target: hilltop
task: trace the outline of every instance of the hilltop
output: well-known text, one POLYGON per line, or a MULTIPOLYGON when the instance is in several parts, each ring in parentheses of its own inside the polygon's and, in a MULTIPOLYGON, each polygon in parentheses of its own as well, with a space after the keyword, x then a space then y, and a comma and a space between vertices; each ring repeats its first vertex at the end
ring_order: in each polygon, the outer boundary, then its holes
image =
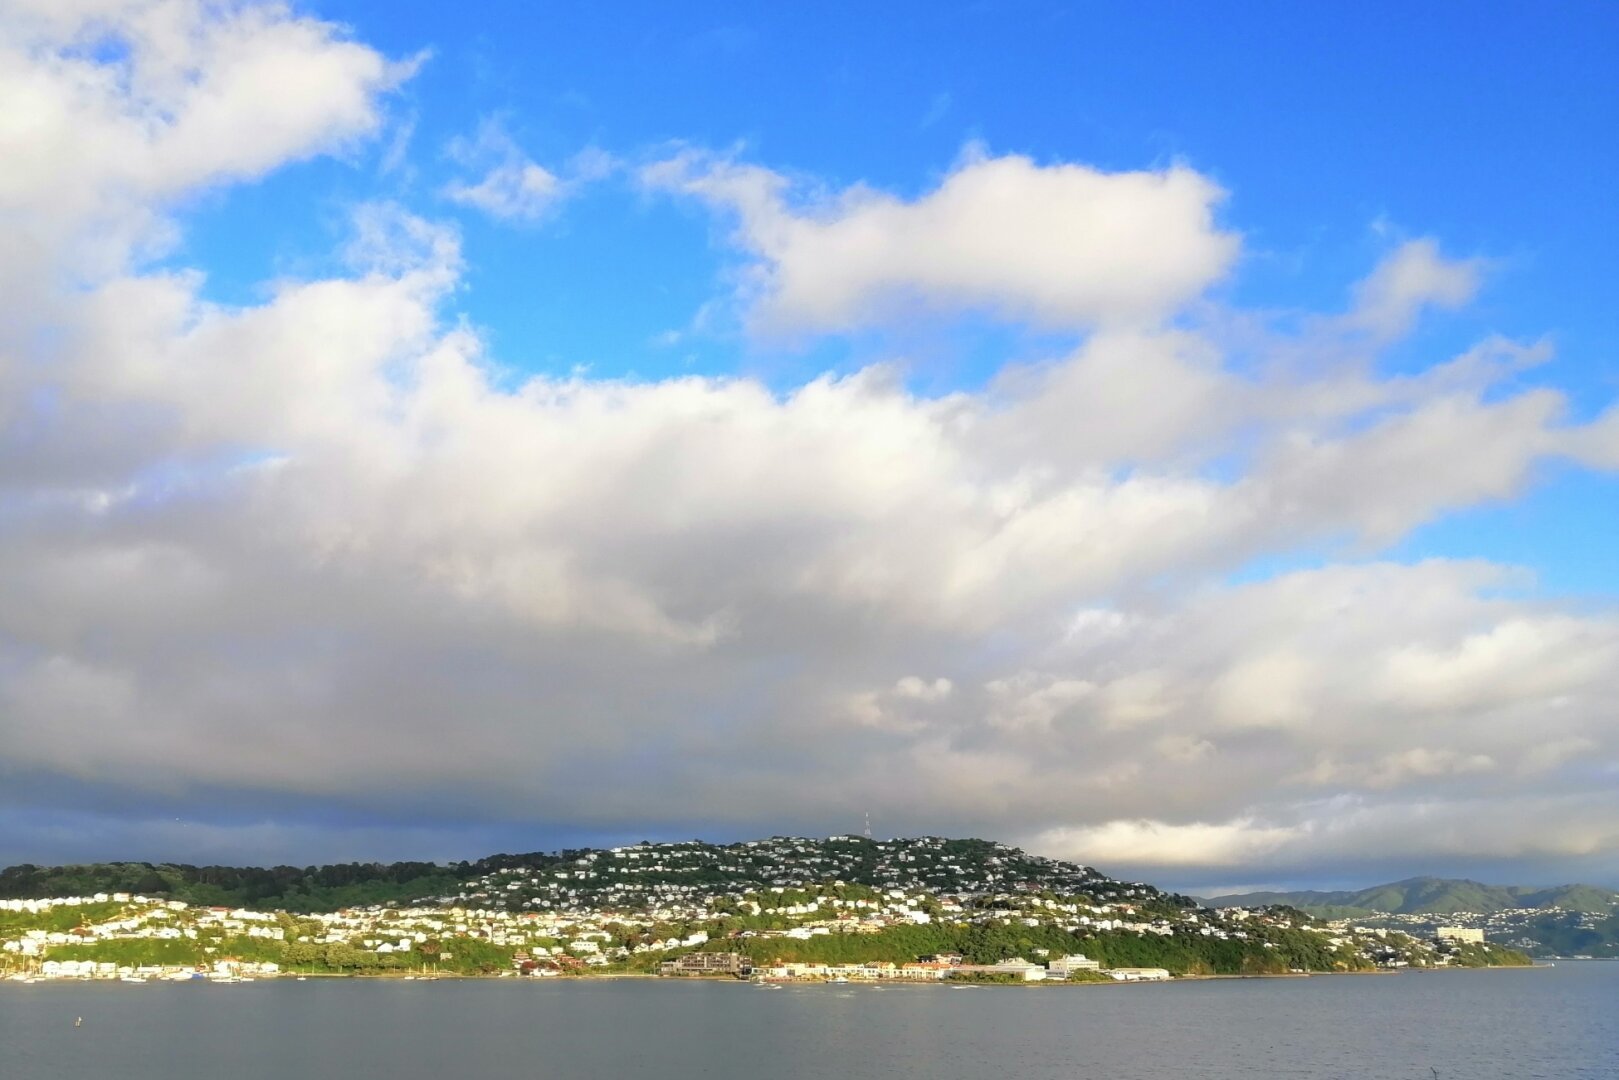
POLYGON ((1598 914, 1619 910, 1619 892, 1591 885, 1575 884, 1544 888, 1516 886, 1492 886, 1469 880, 1419 877, 1354 891, 1253 892, 1208 898, 1203 902, 1212 907, 1253 907, 1269 905, 1288 905, 1321 917, 1344 918, 1376 913, 1409 915, 1467 913, 1489 914, 1514 909, 1559 910, 1598 914))
POLYGON ((964 896, 1011 892, 1085 895, 1099 901, 1128 899, 1191 906, 1190 898, 1166 895, 1147 884, 1116 881, 1087 866, 1039 857, 992 841, 930 837, 875 840, 850 835, 823 839, 780 837, 723 845, 694 841, 493 855, 469 863, 357 863, 304 867, 238 867, 126 862, 44 867, 24 864, 0 871, 0 900, 126 892, 208 905, 253 906, 308 913, 384 903, 470 904, 511 909, 569 910, 604 906, 631 909, 673 897, 690 900, 751 890, 840 882, 853 885, 964 896))

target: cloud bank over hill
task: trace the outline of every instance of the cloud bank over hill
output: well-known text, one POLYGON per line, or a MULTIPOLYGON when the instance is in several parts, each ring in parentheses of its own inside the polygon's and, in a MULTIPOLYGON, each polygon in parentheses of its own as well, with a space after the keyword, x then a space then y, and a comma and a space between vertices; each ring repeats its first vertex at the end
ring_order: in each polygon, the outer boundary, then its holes
MULTIPOLYGON (((316 155, 374 150, 391 94, 413 69, 327 24, 274 5, 12 3, 0 7, 0 214, 11 242, 0 257, 0 788, 22 824, 0 831, 0 858, 51 858, 59 820, 120 837, 175 842, 167 817, 208 821, 228 805, 332 807, 333 825, 257 820, 233 835, 272 852, 388 832, 412 839, 523 821, 595 835, 843 830, 867 808, 891 831, 989 835, 1121 873, 1298 873, 1336 861, 1396 857, 1619 862, 1619 616, 1609 609, 1541 598, 1525 571, 1465 557, 1394 561, 1388 547, 1450 511, 1522 495, 1546 463, 1619 467, 1619 411, 1570 420, 1564 393, 1536 376, 1547 346, 1495 338, 1393 375, 1379 362, 1429 309, 1469 303, 1488 270, 1426 238, 1395 245, 1330 309, 1278 326, 1217 296, 1242 269, 1240 230, 1220 220, 1221 187, 1188 164, 1124 173, 974 149, 921 195, 819 189, 739 158, 686 149, 642 168, 635 195, 707 206, 741 266, 735 301, 753 331, 834 335, 874 323, 978 314, 1075 333, 1066 353, 1005 366, 985 387, 923 395, 895 364, 824 374, 782 391, 750 377, 515 378, 455 306, 468 274, 456 227, 390 201, 356 206, 345 274, 280 278, 253 304, 211 302, 201 272, 156 267, 181 234, 185 199, 316 155)), ((499 141, 494 172, 450 196, 522 220, 552 213, 562 181, 499 141)), ((214 824, 208 850, 231 844, 232 826, 214 824)))

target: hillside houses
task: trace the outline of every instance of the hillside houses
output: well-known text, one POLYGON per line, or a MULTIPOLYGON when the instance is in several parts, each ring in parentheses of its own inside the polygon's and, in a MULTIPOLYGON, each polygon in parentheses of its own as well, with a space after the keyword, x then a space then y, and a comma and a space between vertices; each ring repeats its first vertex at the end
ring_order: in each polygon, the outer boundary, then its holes
POLYGON ((656 908, 691 904, 694 900, 772 888, 792 889, 832 882, 863 885, 879 890, 928 891, 941 897, 1048 891, 1071 893, 1084 891, 1101 898, 1158 895, 1149 885, 1117 883, 1089 868, 1034 856, 997 844, 926 837, 877 841, 847 835, 821 839, 781 837, 722 846, 696 842, 645 844, 573 853, 562 860, 510 856, 515 863, 473 880, 447 902, 565 911, 586 908, 656 908))
POLYGON ((439 970, 469 974, 649 973, 687 956, 737 953, 790 977, 935 979, 949 976, 1089 978, 1103 965, 1083 953, 1148 965, 1173 959, 1177 970, 1231 970, 1241 963, 1272 971, 1303 963, 1319 970, 1452 962, 1450 954, 1430 944, 1347 926, 1324 933, 1288 910, 1203 909, 1140 883, 1114 881, 1085 866, 1043 859, 993 843, 932 838, 880 841, 842 835, 824 840, 782 837, 729 845, 663 843, 482 860, 453 893, 409 904, 352 906, 336 911, 297 913, 237 905, 206 906, 132 893, 0 901, 0 969, 19 976, 51 977, 86 977, 80 961, 93 961, 92 978, 143 966, 204 974, 221 963, 326 973, 428 973, 439 970), (946 947, 972 952, 969 964, 946 947), (856 957, 863 963, 823 963, 856 957))

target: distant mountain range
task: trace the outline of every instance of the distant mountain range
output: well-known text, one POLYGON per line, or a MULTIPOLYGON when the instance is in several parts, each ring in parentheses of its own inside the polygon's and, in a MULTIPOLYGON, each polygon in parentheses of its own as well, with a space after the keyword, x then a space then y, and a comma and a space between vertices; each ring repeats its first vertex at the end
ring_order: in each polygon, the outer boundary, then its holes
POLYGON ((1346 917, 1377 912, 1392 914, 1442 914, 1462 912, 1491 913, 1509 909, 1559 909, 1600 914, 1619 911, 1619 892, 1593 885, 1573 884, 1546 888, 1486 885, 1472 880, 1419 877, 1354 891, 1255 892, 1206 898, 1203 902, 1211 907, 1250 907, 1285 904, 1322 917, 1346 917))

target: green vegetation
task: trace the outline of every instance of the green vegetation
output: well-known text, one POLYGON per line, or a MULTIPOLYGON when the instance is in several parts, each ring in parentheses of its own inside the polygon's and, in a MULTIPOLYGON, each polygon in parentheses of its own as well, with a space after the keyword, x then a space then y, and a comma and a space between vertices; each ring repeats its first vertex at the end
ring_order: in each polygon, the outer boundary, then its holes
POLYGON ((49 932, 66 932, 85 925, 108 920, 118 914, 122 905, 112 902, 56 907, 37 913, 0 911, 0 937, 30 930, 43 930, 49 932))
MULTIPOLYGON (((717 940, 704 947, 708 951, 741 951, 760 967, 777 961, 852 964, 886 961, 903 964, 932 953, 959 952, 970 964, 989 964, 1010 958, 1083 953, 1107 967, 1161 967, 1175 974, 1277 974, 1301 970, 1319 972, 1368 970, 1370 965, 1359 957, 1332 949, 1320 936, 1305 930, 1269 926, 1246 941, 1114 931, 1074 934, 1053 927, 932 925, 888 928, 878 932, 822 935, 808 939, 756 938, 717 940)), ((400 974, 428 969, 448 974, 487 975, 511 970, 515 949, 468 938, 421 943, 414 951, 381 954, 346 943, 317 943, 207 934, 195 939, 123 939, 52 946, 45 959, 109 962, 122 966, 206 966, 223 959, 277 963, 287 972, 314 974, 400 974)), ((1453 964, 1470 967, 1530 964, 1529 957, 1499 945, 1451 945, 1453 964)), ((640 954, 609 970, 649 972, 671 954, 640 954)), ((983 982, 1019 982, 1011 975, 959 973, 957 978, 983 982)), ((1107 975, 1079 971, 1069 981, 1108 981, 1107 975)))
POLYGON ((311 974, 378 974, 415 972, 426 968, 437 972, 467 975, 486 975, 511 970, 514 949, 494 946, 474 939, 456 939, 451 949, 427 951, 381 954, 346 943, 279 942, 273 939, 244 937, 204 938, 194 939, 117 939, 50 947, 43 958, 54 960, 87 960, 127 966, 207 967, 220 960, 274 962, 287 972, 311 974))
POLYGON ((1460 912, 1489 913, 1518 908, 1558 908, 1568 911, 1602 913, 1619 910, 1619 892, 1590 885, 1568 885, 1549 888, 1491 886, 1468 880, 1421 877, 1356 891, 1261 892, 1214 897, 1207 901, 1210 905, 1251 907, 1276 904, 1289 904, 1324 918, 1352 918, 1377 912, 1393 914, 1444 914, 1460 912))
POLYGON ((270 868, 198 867, 181 864, 111 863, 48 867, 25 864, 0 870, 0 899, 90 895, 119 892, 180 900, 190 904, 281 909, 296 912, 331 911, 346 907, 409 901, 454 891, 471 872, 458 870, 475 864, 460 864, 454 869, 428 863, 406 862, 390 864, 343 864, 302 868, 283 866, 270 868))
POLYGON ((1457 943, 1447 947, 1452 963, 1457 966, 1474 968, 1483 967, 1528 966, 1533 965, 1533 960, 1524 953, 1496 944, 1457 943))
POLYGON ((1027 959, 1081 953, 1108 967, 1161 967, 1175 974, 1272 974, 1294 970, 1349 971, 1369 969, 1371 965, 1353 953, 1333 949, 1320 934, 1278 927, 1256 927, 1248 940, 1125 932, 1072 933, 1056 927, 945 925, 933 924, 925 926, 895 927, 868 934, 830 934, 805 939, 751 938, 709 943, 712 951, 740 950, 759 966, 775 961, 855 964, 879 961, 907 963, 923 955, 956 951, 970 964, 989 964, 1019 956, 1027 959))
POLYGON ((645 906, 661 890, 673 890, 685 898, 714 897, 782 884, 809 886, 837 881, 850 888, 886 889, 896 887, 940 893, 1023 890, 1032 894, 1086 892, 1098 899, 1128 897, 1132 902, 1176 908, 1190 904, 1189 898, 1165 895, 1147 885, 1119 883, 1083 866, 1038 857, 993 842, 974 839, 915 838, 879 841, 842 835, 828 839, 784 838, 724 845, 696 841, 639 845, 629 850, 566 849, 555 853, 495 854, 474 862, 443 864, 413 862, 258 868, 124 862, 48 867, 25 864, 0 870, 0 899, 90 895, 121 892, 183 901, 195 905, 243 907, 309 913, 372 905, 405 904, 451 898, 471 906, 556 909, 645 906))
MULTIPOLYGON (((127 894, 274 913, 249 935, 244 920, 131 905, 158 933, 184 932, 187 936, 82 940, 73 930, 119 918, 126 905, 116 902, 59 905, 43 913, 0 912, 0 935, 42 931, 69 938, 0 959, 7 969, 45 959, 87 959, 127 966, 201 966, 232 958, 304 973, 385 974, 429 969, 469 975, 509 972, 520 946, 571 964, 563 950, 586 952, 525 927, 551 924, 510 918, 456 921, 405 922, 397 936, 440 934, 399 951, 375 951, 386 932, 396 913, 379 909, 412 906, 511 909, 572 915, 611 962, 590 956, 595 972, 646 972, 679 953, 662 946, 704 931, 710 951, 742 951, 754 962, 905 963, 929 954, 958 953, 971 965, 1084 953, 1107 967, 1152 967, 1178 974, 1267 974, 1364 970, 1376 964, 1431 963, 1433 950, 1399 934, 1337 946, 1304 910, 1279 903, 1299 896, 1275 894, 1267 910, 1241 920, 1212 919, 1189 899, 985 841, 925 838, 882 841, 845 836, 821 840, 785 837, 728 845, 687 842, 490 857, 474 863, 406 863, 257 868, 120 863, 45 868, 27 865, 0 870, 0 898, 127 894), (1101 904, 1134 928, 1097 931, 1081 917, 1101 904), (369 917, 321 922, 309 914, 346 907, 373 907, 369 917), (657 925, 635 915, 654 907, 670 913, 657 925), (818 932, 789 938, 781 933, 810 923, 818 932), (327 941, 335 924, 352 940, 327 941)), ((1619 948, 1619 914, 1606 919, 1548 911, 1547 929, 1564 951, 1603 955, 1619 948)), ((1433 903, 1452 883, 1423 879, 1390 887, 1387 903, 1433 903)), ((1458 965, 1528 962, 1520 953, 1494 945, 1450 949, 1458 965)), ((1448 893, 1456 903, 1476 901, 1476 894, 1458 887, 1448 893)), ((1595 901, 1569 886, 1546 894, 1595 901)))
POLYGON ((203 952, 203 947, 194 939, 117 939, 79 944, 55 946, 50 948, 45 958, 55 960, 88 960, 98 962, 110 962, 120 966, 194 966, 214 959, 203 952))
POLYGON ((1619 912, 1589 925, 1573 912, 1547 913, 1534 919, 1524 927, 1524 936, 1537 944, 1536 952, 1544 955, 1619 958, 1619 912))
POLYGON ((1067 978, 1059 981, 1069 983, 1110 983, 1114 981, 1110 976, 1099 971, 1074 971, 1067 978))

